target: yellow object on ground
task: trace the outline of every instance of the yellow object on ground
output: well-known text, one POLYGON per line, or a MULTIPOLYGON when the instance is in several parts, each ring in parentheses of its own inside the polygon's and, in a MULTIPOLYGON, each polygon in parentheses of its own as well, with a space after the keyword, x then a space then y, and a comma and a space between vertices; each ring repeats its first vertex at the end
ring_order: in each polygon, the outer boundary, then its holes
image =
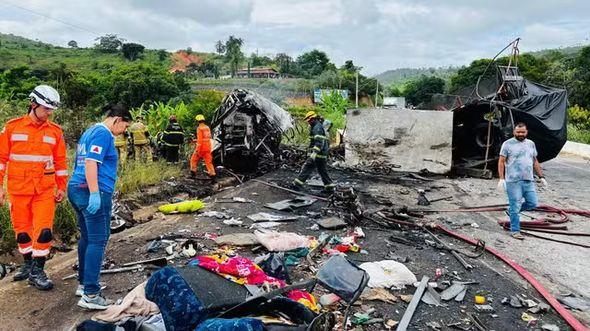
POLYGON ((159 211, 165 214, 176 213, 188 213, 195 212, 205 207, 205 203, 200 200, 192 200, 190 201, 186 201, 170 204, 163 205, 157 208, 159 211))
POLYGON ((475 303, 478 304, 485 304, 486 300, 487 299, 483 296, 476 295, 475 298, 475 303))

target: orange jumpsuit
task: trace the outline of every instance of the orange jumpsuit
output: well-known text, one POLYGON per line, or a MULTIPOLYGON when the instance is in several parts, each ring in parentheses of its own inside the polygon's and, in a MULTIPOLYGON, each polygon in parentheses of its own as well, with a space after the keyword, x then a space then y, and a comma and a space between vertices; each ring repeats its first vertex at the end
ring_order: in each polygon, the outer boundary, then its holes
POLYGON ((6 172, 8 176, 7 184, 10 206, 10 214, 20 253, 25 254, 32 253, 33 257, 42 257, 48 255, 51 245, 53 224, 55 208, 55 196, 56 188, 65 191, 68 177, 66 154, 66 147, 61 127, 49 121, 37 126, 28 115, 8 121, 0 134, 0 180, 3 180, 6 172))
POLYGON ((197 129, 197 144, 194 152, 192 155, 190 162, 190 167, 191 171, 196 172, 198 163, 199 163, 200 159, 204 159, 208 174, 211 176, 215 176, 216 174, 214 166, 212 161, 211 138, 211 132, 209 127, 205 123, 200 123, 197 129))

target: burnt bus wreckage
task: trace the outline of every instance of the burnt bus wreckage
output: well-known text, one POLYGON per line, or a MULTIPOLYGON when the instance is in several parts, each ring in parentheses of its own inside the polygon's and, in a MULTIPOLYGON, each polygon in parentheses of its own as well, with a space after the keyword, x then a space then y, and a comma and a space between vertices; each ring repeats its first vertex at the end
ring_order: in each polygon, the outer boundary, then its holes
POLYGON ((256 171, 260 158, 265 157, 275 158, 279 153, 282 134, 293 127, 293 120, 290 114, 273 102, 256 93, 240 89, 236 89, 225 96, 220 107, 216 111, 212 120, 211 127, 213 131, 215 164, 219 164, 240 171, 256 171))
POLYGON ((529 129, 528 139, 535 142, 538 153, 538 161, 544 162, 557 156, 567 139, 567 90, 542 85, 528 80, 521 76, 517 65, 518 39, 508 45, 513 47, 513 53, 508 66, 499 66, 494 60, 479 79, 473 91, 464 104, 459 96, 455 96, 455 104, 459 102, 460 106, 453 108, 453 168, 457 174, 491 178, 495 172, 499 153, 502 143, 512 137, 513 126, 519 122, 525 123, 529 129))

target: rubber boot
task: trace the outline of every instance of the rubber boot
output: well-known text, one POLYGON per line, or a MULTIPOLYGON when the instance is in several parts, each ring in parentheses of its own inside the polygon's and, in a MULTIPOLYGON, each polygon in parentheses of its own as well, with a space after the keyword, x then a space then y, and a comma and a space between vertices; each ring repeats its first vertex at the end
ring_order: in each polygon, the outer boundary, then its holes
POLYGON ((37 257, 33 259, 33 263, 30 275, 28 281, 29 284, 36 287, 39 290, 45 291, 53 289, 53 282, 49 279, 44 271, 45 257, 37 257))
POLYGON ((18 271, 13 277, 13 281, 22 281, 28 279, 31 271, 33 261, 32 262, 32 259, 28 260, 25 260, 24 263, 18 271))

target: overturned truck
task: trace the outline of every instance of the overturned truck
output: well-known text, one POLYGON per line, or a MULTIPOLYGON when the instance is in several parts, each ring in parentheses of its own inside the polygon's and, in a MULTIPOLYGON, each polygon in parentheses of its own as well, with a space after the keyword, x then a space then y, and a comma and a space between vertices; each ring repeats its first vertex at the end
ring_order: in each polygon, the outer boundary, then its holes
POLYGON ((521 76, 517 67, 497 66, 496 80, 490 77, 484 85, 481 81, 476 85, 474 92, 477 96, 464 104, 454 108, 453 139, 454 143, 453 158, 454 167, 459 174, 476 175, 490 178, 496 166, 501 145, 504 141, 512 137, 512 132, 515 124, 521 122, 526 124, 529 131, 528 138, 535 142, 538 153, 538 159, 541 163, 557 156, 567 139, 567 90, 542 85, 528 80, 521 76))
POLYGON ((214 156, 216 164, 220 164, 226 167, 241 171, 253 171, 257 169, 259 160, 264 157, 274 158, 278 153, 283 133, 293 127, 293 120, 290 114, 273 102, 256 93, 241 89, 236 89, 225 96, 220 107, 216 110, 212 122, 214 145, 214 156))

